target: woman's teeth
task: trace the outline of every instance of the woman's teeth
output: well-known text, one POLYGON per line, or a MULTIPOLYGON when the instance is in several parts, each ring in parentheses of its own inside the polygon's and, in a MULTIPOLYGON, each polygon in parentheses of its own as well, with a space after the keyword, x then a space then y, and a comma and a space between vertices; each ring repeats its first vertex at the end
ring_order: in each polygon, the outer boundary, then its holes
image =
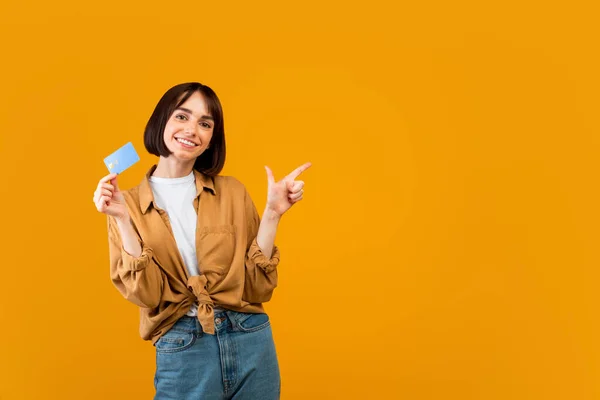
POLYGON ((185 144, 189 146, 196 146, 196 144, 187 140, 179 138, 176 138, 177 141, 181 143, 185 144))

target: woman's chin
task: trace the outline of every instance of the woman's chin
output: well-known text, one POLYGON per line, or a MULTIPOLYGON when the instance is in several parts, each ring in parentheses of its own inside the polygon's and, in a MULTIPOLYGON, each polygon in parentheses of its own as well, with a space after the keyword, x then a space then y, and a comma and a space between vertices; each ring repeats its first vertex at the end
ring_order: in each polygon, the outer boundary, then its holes
POLYGON ((186 153, 178 152, 174 152, 168 157, 174 161, 185 163, 195 161, 195 160, 199 155, 194 154, 185 152, 186 153))

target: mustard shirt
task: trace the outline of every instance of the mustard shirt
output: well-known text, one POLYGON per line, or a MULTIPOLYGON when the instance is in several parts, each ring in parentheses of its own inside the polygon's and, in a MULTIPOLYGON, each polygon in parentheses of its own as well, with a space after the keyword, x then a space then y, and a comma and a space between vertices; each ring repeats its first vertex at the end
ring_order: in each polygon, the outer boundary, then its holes
POLYGON ((194 302, 198 305, 198 319, 205 333, 214 334, 214 306, 249 313, 264 313, 262 303, 270 300, 278 281, 277 268, 280 256, 279 249, 274 245, 271 258, 267 259, 258 245, 256 239, 260 221, 256 208, 243 184, 235 178, 228 176, 211 177, 194 170, 197 193, 194 199, 194 206, 198 214, 196 232, 196 250, 200 276, 189 276, 171 230, 167 213, 155 205, 149 178, 156 168, 154 164, 138 186, 123 192, 132 223, 142 249, 140 257, 133 257, 124 250, 115 218, 108 215, 108 227, 110 270, 112 282, 123 296, 140 307, 140 335, 145 340, 151 340, 153 344, 174 325, 177 320, 186 314, 194 302))

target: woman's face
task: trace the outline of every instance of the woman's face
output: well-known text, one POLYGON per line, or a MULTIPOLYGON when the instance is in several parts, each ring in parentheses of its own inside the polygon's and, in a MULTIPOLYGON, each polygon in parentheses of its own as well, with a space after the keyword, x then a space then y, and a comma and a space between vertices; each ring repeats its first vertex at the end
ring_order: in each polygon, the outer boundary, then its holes
POLYGON ((209 113, 203 95, 198 92, 194 92, 180 107, 175 110, 167 122, 164 132, 164 141, 167 147, 172 153, 169 157, 173 157, 182 161, 187 161, 194 160, 205 151, 212 137, 214 126, 214 122, 212 117, 209 113))

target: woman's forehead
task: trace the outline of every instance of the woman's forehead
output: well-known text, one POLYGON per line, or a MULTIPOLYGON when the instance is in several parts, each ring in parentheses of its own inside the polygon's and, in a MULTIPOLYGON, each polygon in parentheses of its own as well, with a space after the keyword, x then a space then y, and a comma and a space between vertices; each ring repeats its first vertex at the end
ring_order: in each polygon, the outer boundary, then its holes
POLYGON ((211 114, 206 101, 203 95, 196 91, 184 102, 177 108, 185 111, 190 112, 195 116, 199 118, 203 116, 210 116, 211 114))

